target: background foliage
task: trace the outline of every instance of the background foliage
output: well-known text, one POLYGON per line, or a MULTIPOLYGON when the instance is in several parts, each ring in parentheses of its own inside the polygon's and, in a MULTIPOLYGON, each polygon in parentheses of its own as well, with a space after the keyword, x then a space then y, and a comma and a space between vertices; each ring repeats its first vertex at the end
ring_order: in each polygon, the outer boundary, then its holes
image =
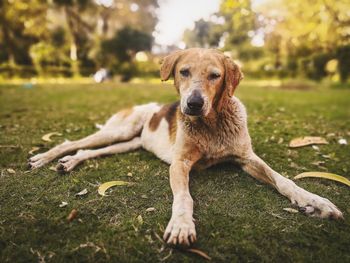
POLYGON ((273 75, 281 77, 292 77, 299 76, 319 80, 327 76, 335 78, 339 77, 342 82, 346 82, 350 71, 350 21, 349 2, 344 0, 337 1, 321 0, 292 1, 282 0, 268 0, 254 5, 254 1, 246 0, 226 0, 221 3, 221 8, 214 21, 219 17, 225 18, 219 26, 211 21, 198 21, 193 31, 186 31, 184 39, 187 45, 215 47, 219 46, 224 50, 229 51, 246 66, 246 70, 251 71, 255 77, 273 75))
POLYGON ((8 76, 20 75, 25 76, 28 68, 35 67, 32 71, 27 74, 32 75, 36 74, 54 76, 88 75, 101 67, 110 67, 111 71, 120 70, 125 62, 131 65, 136 51, 151 49, 152 39, 151 34, 156 24, 155 11, 157 4, 156 0, 136 1, 123 0, 107 5, 108 1, 76 0, 27 0, 0 1, 0 53, 1 73, 8 76))
MULTIPOLYGON (((162 47, 163 54, 152 54, 152 47, 156 46, 151 35, 156 30, 158 1, 154 0, 129 0, 113 1, 91 0, 5 0, 0 2, 0 75, 7 77, 17 76, 28 77, 36 75, 45 76, 69 76, 89 75, 102 67, 106 68, 113 74, 120 74, 125 81, 136 75, 154 75, 159 56, 171 51, 174 47, 162 47), (136 56, 139 51, 146 52, 146 64, 139 61, 136 56)), ((314 79, 318 81, 327 78, 331 80, 346 82, 350 71, 350 3, 346 0, 297 0, 293 1, 281 0, 222 0, 219 12, 212 15, 209 19, 196 21, 194 27, 184 32, 183 40, 187 47, 209 47, 220 48, 241 62, 248 76, 259 77, 298 77, 314 79)))

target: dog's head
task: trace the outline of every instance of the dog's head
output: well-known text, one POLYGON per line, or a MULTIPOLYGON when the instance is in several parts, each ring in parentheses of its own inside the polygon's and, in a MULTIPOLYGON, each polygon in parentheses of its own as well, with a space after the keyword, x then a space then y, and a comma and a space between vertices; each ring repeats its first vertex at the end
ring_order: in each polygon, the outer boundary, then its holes
POLYGON ((207 116, 212 109, 220 111, 224 100, 228 97, 232 97, 234 91, 243 77, 241 70, 231 59, 219 51, 212 49, 206 49, 195 48, 191 49, 176 51, 162 59, 161 74, 162 81, 168 80, 172 76, 174 77, 175 85, 181 97, 181 110, 183 114, 194 116, 207 116))

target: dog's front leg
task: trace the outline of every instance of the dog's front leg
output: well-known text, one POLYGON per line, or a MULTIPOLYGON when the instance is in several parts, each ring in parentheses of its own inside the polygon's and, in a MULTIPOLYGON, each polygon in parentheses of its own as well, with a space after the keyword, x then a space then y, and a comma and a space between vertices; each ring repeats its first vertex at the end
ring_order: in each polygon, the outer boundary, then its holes
POLYGON ((242 169, 257 179, 273 186, 283 195, 290 199, 292 203, 298 205, 303 212, 309 215, 324 218, 332 218, 336 219, 343 218, 341 211, 330 201, 315 194, 309 192, 298 186, 292 181, 289 179, 284 177, 272 169, 251 150, 246 156, 236 159, 242 164, 242 169))
POLYGON ((195 225, 193 219, 193 200, 189 191, 189 173, 193 165, 198 159, 198 155, 193 154, 188 158, 180 157, 174 159, 170 167, 170 184, 173 194, 172 215, 164 234, 164 239, 167 243, 176 245, 176 244, 189 246, 191 242, 195 242, 196 236, 195 225))

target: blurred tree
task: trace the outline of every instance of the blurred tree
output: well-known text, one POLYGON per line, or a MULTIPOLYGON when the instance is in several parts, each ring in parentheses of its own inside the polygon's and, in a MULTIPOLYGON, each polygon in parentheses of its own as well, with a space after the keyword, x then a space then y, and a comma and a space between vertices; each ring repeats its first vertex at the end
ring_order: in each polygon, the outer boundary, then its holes
POLYGON ((184 33, 183 39, 187 47, 203 47, 207 48, 212 47, 218 47, 224 31, 223 26, 210 21, 206 21, 203 19, 199 19, 201 20, 196 21, 193 30, 187 29, 184 33))
POLYGON ((336 57, 338 60, 338 69, 340 76, 340 80, 344 83, 348 80, 350 73, 350 45, 347 45, 345 46, 338 47, 337 51, 336 49, 336 57))
POLYGON ((221 5, 220 14, 223 15, 226 21, 225 26, 226 31, 230 33, 227 42, 227 46, 236 46, 244 44, 247 42, 250 42, 251 38, 250 38, 248 33, 257 29, 255 21, 256 17, 251 7, 251 0, 224 0, 221 5))
POLYGON ((88 60, 87 57, 90 42, 89 37, 95 27, 94 23, 96 20, 84 19, 84 15, 88 14, 88 17, 93 17, 92 10, 94 7, 94 2, 91 0, 53 0, 53 3, 58 7, 62 9, 67 25, 66 29, 69 34, 69 38, 68 38, 70 49, 70 55, 72 71, 74 75, 80 75, 79 62, 80 61, 88 60))
POLYGON ((126 26, 129 26, 136 29, 150 33, 153 31, 157 21, 156 13, 156 9, 158 6, 157 0, 122 0, 111 2, 111 4, 105 5, 109 1, 96 0, 97 6, 94 11, 97 18, 97 28, 98 34, 104 38, 110 38, 114 36, 115 32, 126 26))
POLYGON ((149 34, 152 33, 157 22, 156 11, 158 4, 157 0, 122 0, 111 2, 111 4, 105 5, 106 1, 96 0, 97 8, 95 11, 95 16, 97 20, 95 33, 93 37, 94 44, 89 53, 89 58, 93 59, 97 66, 98 67, 105 67, 112 64, 108 61, 110 57, 103 56, 105 52, 101 48, 103 47, 102 42, 115 37, 116 32, 127 26, 149 34))
POLYGON ((262 56, 263 52, 261 48, 252 45, 252 39, 259 31, 256 14, 252 8, 251 0, 224 0, 221 5, 219 14, 224 17, 226 21, 224 25, 224 32, 227 32, 227 37, 225 43, 224 50, 228 50, 233 52, 235 57, 244 60, 256 59, 262 56))
POLYGON ((199 20, 195 22, 194 30, 186 30, 184 34, 184 42, 190 47, 196 46, 205 47, 218 47, 226 51, 230 51, 234 57, 244 61, 260 58, 265 54, 262 48, 252 44, 252 39, 259 33, 259 29, 257 21, 257 14, 252 10, 251 0, 223 0, 221 4, 219 12, 215 16, 214 21, 219 19, 219 24, 212 21, 199 20))
POLYGON ((69 68, 71 67, 70 51, 70 47, 67 40, 67 33, 63 27, 59 26, 55 28, 48 33, 48 37, 35 44, 30 47, 30 55, 37 71, 41 76, 48 75, 48 76, 52 75, 59 76, 61 75, 66 76, 71 76, 69 68))
POLYGON ((34 64, 40 74, 47 73, 47 67, 62 67, 72 71, 75 75, 87 73, 86 68, 90 71, 108 64, 112 57, 105 57, 101 60, 101 42, 112 38, 117 31, 129 25, 140 31, 151 34, 156 22, 156 14, 157 0, 120 0, 116 1, 94 0, 15 0, 7 1, 0 1, 0 64, 5 63, 13 65, 30 65, 34 64))
MULTIPOLYGON (((266 36, 265 39, 265 45, 267 50, 271 52, 271 54, 274 58, 274 69, 278 69, 282 66, 281 55, 281 36, 272 32, 272 33, 266 36)), ((293 64, 292 59, 292 55, 290 58, 290 62, 291 66, 293 64)))
POLYGON ((42 38, 47 37, 47 32, 45 28, 47 21, 46 17, 47 5, 46 1, 42 0, 32 0, 30 1, 19 0, 15 1, 0 1, 0 62, 8 62, 8 64, 13 65, 18 64, 31 65, 32 61, 29 55, 29 50, 31 45, 37 42, 42 38))
MULTIPOLYGON (((319 80, 327 74, 326 67, 327 62, 336 56, 338 60, 342 58, 342 54, 346 57, 347 52, 342 52, 339 48, 350 44, 350 26, 349 1, 345 0, 334 1, 326 0, 297 0, 293 1, 281 0, 269 0, 258 7, 258 16, 262 22, 261 25, 264 29, 266 45, 273 55, 278 52, 279 56, 283 58, 287 64, 292 66, 301 65, 300 70, 306 70, 305 74, 310 77, 319 80), (295 62, 300 59, 300 63, 295 62)), ((339 64, 339 73, 345 76, 343 72, 350 71, 350 68, 344 62, 345 69, 339 64)))
POLYGON ((136 68, 134 62, 133 64, 133 59, 138 51, 147 51, 151 50, 152 44, 153 39, 151 35, 135 29, 129 27, 125 27, 117 32, 113 38, 106 40, 102 42, 103 57, 109 57, 112 55, 117 59, 112 62, 111 67, 118 71, 122 74, 122 81, 128 81, 135 73, 136 68))

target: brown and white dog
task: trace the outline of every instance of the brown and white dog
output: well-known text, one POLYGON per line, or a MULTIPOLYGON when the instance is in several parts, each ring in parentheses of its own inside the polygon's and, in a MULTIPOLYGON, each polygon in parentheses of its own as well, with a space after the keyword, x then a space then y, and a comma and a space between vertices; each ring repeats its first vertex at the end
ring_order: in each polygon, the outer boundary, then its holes
POLYGON ((196 240, 196 233, 193 218, 193 201, 189 191, 189 174, 192 168, 205 168, 223 161, 230 161, 240 164, 244 171, 261 181, 269 184, 276 188, 280 193, 290 199, 292 203, 298 205, 306 214, 323 218, 342 218, 342 214, 335 205, 328 200, 299 187, 292 181, 282 176, 271 168, 253 152, 251 141, 248 131, 246 111, 240 100, 233 96, 234 91, 243 76, 239 68, 234 62, 217 50, 197 48, 177 51, 165 57, 161 67, 161 80, 167 80, 173 75, 175 82, 175 86, 180 96, 180 102, 169 105, 160 105, 156 103, 151 103, 134 107, 120 112, 112 116, 98 132, 80 140, 65 142, 44 153, 39 154, 31 158, 29 163, 32 168, 37 168, 51 161, 60 156, 79 150, 75 155, 68 155, 59 160, 58 170, 69 172, 78 164, 85 160, 99 156, 126 152, 142 147, 151 152, 170 165, 170 184, 173 194, 172 215, 164 234, 164 239, 169 243, 175 244, 188 245, 196 240), (101 146, 107 146, 103 148, 87 150, 101 146))

